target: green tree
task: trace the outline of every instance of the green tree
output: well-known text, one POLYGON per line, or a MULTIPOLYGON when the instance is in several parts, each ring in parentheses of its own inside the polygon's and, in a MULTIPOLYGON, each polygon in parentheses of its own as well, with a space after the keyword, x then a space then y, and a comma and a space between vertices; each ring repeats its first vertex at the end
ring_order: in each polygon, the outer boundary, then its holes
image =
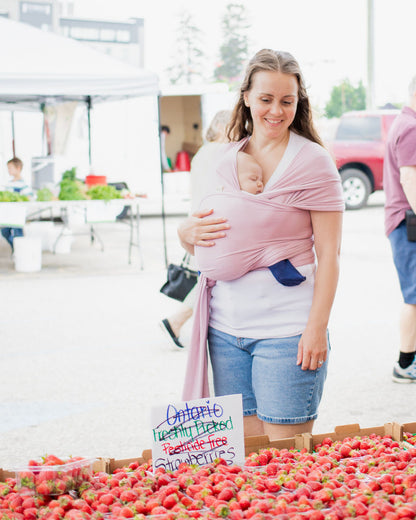
POLYGON ((224 81, 232 85, 239 82, 243 69, 243 66, 248 57, 249 47, 248 30, 250 27, 245 10, 245 5, 238 3, 229 3, 226 7, 226 11, 221 21, 223 37, 223 42, 220 48, 220 59, 221 63, 214 71, 214 76, 217 80, 224 81))
POLYGON ((328 102, 325 107, 325 114, 327 118, 340 117, 345 111, 356 110, 364 110, 366 107, 366 93, 365 88, 362 83, 362 81, 360 81, 357 87, 354 87, 348 79, 344 79, 340 85, 334 86, 331 92, 330 100, 328 102))
POLYGON ((174 54, 172 58, 173 65, 166 70, 169 80, 171 84, 191 84, 197 79, 201 79, 203 75, 205 55, 202 49, 203 32, 195 25, 192 14, 188 12, 182 12, 179 18, 176 44, 174 54))

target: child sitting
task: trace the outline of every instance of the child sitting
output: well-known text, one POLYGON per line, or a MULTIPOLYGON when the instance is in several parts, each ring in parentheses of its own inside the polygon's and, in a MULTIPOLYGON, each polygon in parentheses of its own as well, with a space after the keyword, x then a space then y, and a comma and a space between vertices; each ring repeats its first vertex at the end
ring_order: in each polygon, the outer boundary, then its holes
MULTIPOLYGON (((7 162, 7 166, 9 175, 9 180, 5 187, 6 190, 21 193, 27 190, 28 188, 22 177, 23 162, 18 157, 14 157, 7 162)), ((11 247, 12 253, 14 249, 13 246, 13 242, 14 238, 23 236, 23 227, 1 227, 1 234, 7 241, 11 247)))

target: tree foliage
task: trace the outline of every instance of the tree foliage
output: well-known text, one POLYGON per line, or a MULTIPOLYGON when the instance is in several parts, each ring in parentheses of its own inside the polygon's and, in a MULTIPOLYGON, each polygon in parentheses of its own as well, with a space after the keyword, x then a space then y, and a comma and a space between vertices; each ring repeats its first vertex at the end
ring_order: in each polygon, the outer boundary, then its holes
POLYGON ((217 80, 225 81, 231 85, 239 81, 242 73, 244 64, 248 57, 249 47, 248 30, 250 27, 245 10, 245 5, 238 3, 229 3, 226 7, 226 11, 222 19, 222 24, 223 42, 220 48, 220 59, 221 63, 214 71, 214 75, 217 80))
POLYGON ((166 70, 169 80, 171 84, 192 84, 196 79, 200 80, 203 76, 205 55, 202 49, 203 32, 195 25, 192 14, 187 11, 181 13, 178 24, 176 45, 172 59, 173 65, 166 70))
POLYGON ((348 79, 344 79, 340 85, 334 86, 331 92, 330 100, 328 102, 325 107, 325 114, 327 118, 340 117, 345 111, 356 110, 364 110, 366 107, 366 91, 361 80, 356 88, 354 87, 348 79))

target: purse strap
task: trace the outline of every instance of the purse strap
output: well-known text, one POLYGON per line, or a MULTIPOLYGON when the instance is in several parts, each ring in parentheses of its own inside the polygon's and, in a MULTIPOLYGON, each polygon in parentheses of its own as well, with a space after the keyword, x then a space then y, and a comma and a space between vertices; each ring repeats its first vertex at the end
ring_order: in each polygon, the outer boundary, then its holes
POLYGON ((186 252, 181 262, 181 266, 189 266, 191 256, 189 252, 186 252))

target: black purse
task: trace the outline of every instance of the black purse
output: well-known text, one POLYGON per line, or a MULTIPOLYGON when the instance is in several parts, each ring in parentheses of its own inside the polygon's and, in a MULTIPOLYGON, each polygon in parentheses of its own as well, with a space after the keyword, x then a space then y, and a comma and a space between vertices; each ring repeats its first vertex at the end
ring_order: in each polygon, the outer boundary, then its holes
POLYGON ((189 266, 190 254, 186 253, 180 265, 170 263, 167 270, 167 282, 161 287, 160 292, 173 299, 183 302, 186 297, 195 285, 197 283, 198 275, 197 271, 191 269, 189 266))
POLYGON ((407 235, 408 241, 415 242, 416 242, 416 214, 410 209, 406 211, 406 216, 405 214, 406 223, 407 235))

